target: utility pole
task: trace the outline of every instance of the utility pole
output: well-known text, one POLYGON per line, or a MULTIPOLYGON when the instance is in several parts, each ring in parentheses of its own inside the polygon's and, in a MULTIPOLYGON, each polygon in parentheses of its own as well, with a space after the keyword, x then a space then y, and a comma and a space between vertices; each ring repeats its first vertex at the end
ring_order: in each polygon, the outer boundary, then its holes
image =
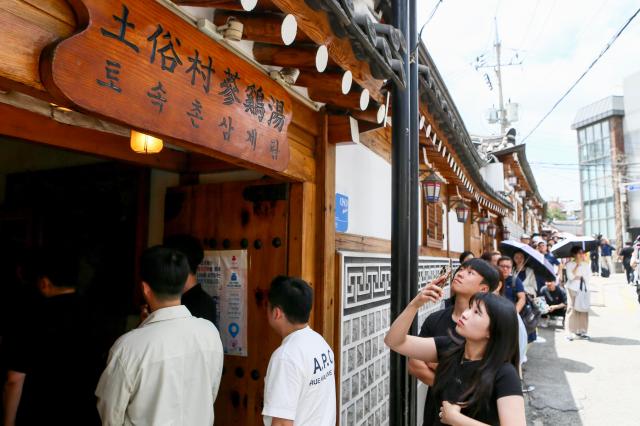
POLYGON ((494 46, 496 51, 496 55, 497 65, 495 66, 495 70, 498 81, 499 105, 499 119, 501 131, 500 134, 501 136, 505 134, 508 123, 506 115, 506 111, 504 107, 503 94, 502 84, 501 65, 501 42, 499 38, 497 22, 497 18, 494 17, 495 28, 496 38, 494 46))
MULTIPOLYGON (((500 123, 500 136, 503 137, 506 133, 507 129, 511 124, 512 121, 517 121, 517 118, 511 118, 510 122, 504 102, 502 75, 502 71, 503 67, 518 65, 522 65, 522 61, 518 57, 517 52, 515 56, 516 62, 512 60, 505 64, 502 63, 501 52, 502 54, 502 44, 499 35, 497 22, 497 18, 494 17, 495 33, 495 40, 494 44, 496 60, 495 64, 486 64, 484 61, 484 55, 480 55, 476 60, 475 69, 490 68, 494 70, 497 79, 499 104, 498 115, 497 117, 489 120, 490 124, 500 123)), ((489 85, 491 90, 494 90, 489 77, 486 73, 485 77, 489 85)))

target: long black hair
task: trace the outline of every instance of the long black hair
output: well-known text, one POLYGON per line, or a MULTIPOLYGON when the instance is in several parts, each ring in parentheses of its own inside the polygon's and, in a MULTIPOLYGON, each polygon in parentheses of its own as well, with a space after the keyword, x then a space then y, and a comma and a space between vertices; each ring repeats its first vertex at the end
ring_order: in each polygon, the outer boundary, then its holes
MULTIPOLYGON (((519 365, 518 333, 519 329, 517 314, 514 304, 505 298, 491 293, 477 293, 470 299, 470 307, 474 304, 483 305, 489 317, 489 339, 483 356, 477 368, 471 376, 469 386, 460 397, 460 401, 455 401, 475 413, 484 406, 488 406, 494 389, 494 384, 497 371, 506 363, 511 363, 517 370, 519 365)), ((464 341, 456 341, 452 348, 443 355, 436 371, 434 390, 435 398, 442 399, 444 390, 454 382, 456 371, 463 359, 464 351, 464 341)))

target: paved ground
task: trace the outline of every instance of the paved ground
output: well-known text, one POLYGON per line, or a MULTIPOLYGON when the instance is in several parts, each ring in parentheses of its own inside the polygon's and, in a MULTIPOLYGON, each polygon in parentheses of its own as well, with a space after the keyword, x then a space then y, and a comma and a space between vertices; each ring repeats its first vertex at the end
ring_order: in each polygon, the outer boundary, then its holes
POLYGON ((591 341, 566 341, 564 329, 556 328, 539 329, 539 333, 547 342, 530 345, 524 374, 525 382, 536 386, 536 390, 526 397, 528 424, 532 426, 548 425, 553 426, 572 425, 640 426, 640 309, 634 287, 627 285, 623 275, 617 274, 608 279, 592 277, 592 310, 590 314, 590 329, 591 341))

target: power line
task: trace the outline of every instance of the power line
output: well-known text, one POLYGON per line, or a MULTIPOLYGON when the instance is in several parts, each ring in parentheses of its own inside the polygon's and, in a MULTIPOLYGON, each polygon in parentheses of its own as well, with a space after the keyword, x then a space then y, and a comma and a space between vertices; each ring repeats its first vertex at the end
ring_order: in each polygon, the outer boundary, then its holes
POLYGON ((435 6, 432 10, 428 18, 424 24, 422 26, 418 34, 417 41, 418 39, 417 44, 414 49, 412 53, 416 51, 417 50, 422 39, 422 35, 423 31, 429 22, 431 21, 438 9, 443 0, 438 0, 437 4, 435 6))
POLYGON ((540 5, 540 0, 537 0, 536 4, 525 31, 522 39, 520 43, 521 49, 523 49, 524 44, 527 39, 530 30, 535 17, 536 17, 536 13, 538 9, 539 3, 540 5))
POLYGON ((588 73, 608 50, 640 12, 640 7, 627 21, 619 31, 614 36, 600 53, 582 74, 569 88, 542 118, 526 136, 522 139, 522 143, 537 130, 537 129, 556 108, 588 73))
MULTIPOLYGON (((545 18, 542 25, 541 25, 536 37, 534 39, 534 43, 531 48, 526 50, 530 53, 534 51, 537 47, 539 42, 546 29, 548 22, 554 11, 557 4, 557 0, 555 0, 548 12, 545 18)), ((525 56, 528 58, 528 54, 525 56)), ((524 58, 521 59, 524 61, 524 58)))

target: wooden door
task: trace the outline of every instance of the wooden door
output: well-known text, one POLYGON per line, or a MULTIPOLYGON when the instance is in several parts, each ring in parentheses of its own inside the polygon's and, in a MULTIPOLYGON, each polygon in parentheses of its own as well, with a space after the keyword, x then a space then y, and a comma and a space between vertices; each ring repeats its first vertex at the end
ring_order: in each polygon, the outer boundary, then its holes
POLYGON ((272 278, 287 271, 287 239, 289 205, 286 199, 256 202, 248 201, 244 197, 273 198, 273 187, 268 187, 262 182, 209 184, 171 188, 167 192, 165 215, 165 235, 188 233, 202 240, 206 249, 247 249, 249 261, 248 280, 248 357, 225 356, 222 380, 215 406, 216 425, 262 425, 262 416, 264 378, 271 354, 279 345, 281 340, 269 327, 266 316, 267 304, 266 296, 272 278), (269 189, 265 191, 255 191, 260 188, 269 189))

